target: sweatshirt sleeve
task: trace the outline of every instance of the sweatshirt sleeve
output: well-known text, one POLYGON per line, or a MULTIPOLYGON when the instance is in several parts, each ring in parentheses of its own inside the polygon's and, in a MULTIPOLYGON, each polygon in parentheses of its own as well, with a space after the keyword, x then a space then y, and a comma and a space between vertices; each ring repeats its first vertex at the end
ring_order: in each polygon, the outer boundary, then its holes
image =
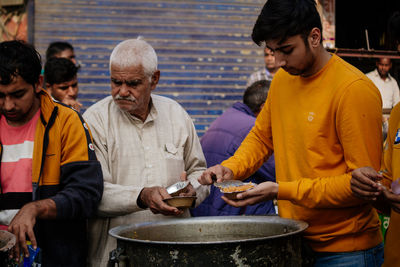
POLYGON ((292 203, 310 208, 335 208, 356 206, 366 202, 353 195, 350 187, 351 173, 354 169, 365 166, 372 166, 374 169, 379 170, 382 150, 382 104, 379 92, 376 88, 371 88, 370 84, 363 80, 357 80, 348 86, 347 90, 341 97, 337 111, 336 118, 336 131, 342 146, 343 154, 347 167, 343 174, 313 179, 305 177, 299 177, 296 181, 279 183, 278 199, 291 201, 292 203))
POLYGON ((63 123, 61 134, 61 163, 60 186, 62 189, 54 196, 50 198, 56 202, 57 212, 57 218, 61 219, 76 218, 86 218, 94 216, 101 198, 103 190, 103 182, 101 168, 100 164, 96 159, 90 134, 88 129, 81 116, 76 112, 70 112, 63 123))
MULTIPOLYGON (((348 85, 339 100, 335 118, 336 132, 340 142, 344 161, 347 167, 340 174, 327 177, 291 177, 290 182, 280 182, 278 177, 279 188, 277 197, 281 200, 288 200, 295 204, 309 208, 331 208, 360 205, 364 202, 353 195, 350 188, 351 173, 354 169, 364 166, 371 166, 377 170, 380 166, 382 143, 382 132, 381 128, 382 104, 379 92, 372 84, 366 80, 359 79, 348 85)), ((267 102, 257 119, 255 125, 233 157, 223 162, 222 165, 232 170, 236 179, 244 179, 260 167, 263 162, 270 156, 273 150, 270 109, 270 98, 267 98, 267 102)))
POLYGON ((387 138, 385 142, 385 146, 384 150, 382 166, 381 168, 383 172, 384 178, 382 183, 390 189, 392 181, 400 177, 400 168, 396 167, 393 162, 398 162, 400 158, 400 144, 396 138, 397 135, 400 128, 400 104, 397 104, 393 109, 390 115, 389 122, 389 126, 387 138))

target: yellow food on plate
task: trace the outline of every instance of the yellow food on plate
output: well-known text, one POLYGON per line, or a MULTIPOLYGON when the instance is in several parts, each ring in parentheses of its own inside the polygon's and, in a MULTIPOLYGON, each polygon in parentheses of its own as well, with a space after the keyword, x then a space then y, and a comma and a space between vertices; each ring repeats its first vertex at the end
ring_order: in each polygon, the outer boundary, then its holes
POLYGON ((221 191, 224 193, 240 192, 245 191, 249 189, 254 188, 255 185, 252 182, 238 186, 230 186, 223 188, 221 188, 221 191))

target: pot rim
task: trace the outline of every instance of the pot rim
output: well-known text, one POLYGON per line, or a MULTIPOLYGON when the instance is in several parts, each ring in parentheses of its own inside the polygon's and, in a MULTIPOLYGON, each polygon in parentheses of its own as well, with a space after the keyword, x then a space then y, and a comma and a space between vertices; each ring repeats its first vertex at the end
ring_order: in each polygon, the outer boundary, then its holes
POLYGON ((158 244, 185 245, 215 244, 240 243, 272 239, 276 239, 294 235, 301 233, 308 227, 308 223, 298 220, 282 218, 277 215, 243 215, 241 216, 215 216, 193 217, 178 219, 166 220, 123 225, 115 227, 109 230, 109 235, 119 240, 130 242, 150 244, 158 244), (245 239, 217 241, 199 242, 189 241, 191 242, 183 241, 156 241, 135 239, 121 236, 120 234, 129 231, 145 226, 154 225, 164 225, 179 224, 183 222, 188 222, 192 224, 197 223, 215 221, 231 221, 233 220, 240 222, 277 222, 286 223, 287 226, 295 226, 299 229, 290 232, 272 236, 249 238, 245 239))

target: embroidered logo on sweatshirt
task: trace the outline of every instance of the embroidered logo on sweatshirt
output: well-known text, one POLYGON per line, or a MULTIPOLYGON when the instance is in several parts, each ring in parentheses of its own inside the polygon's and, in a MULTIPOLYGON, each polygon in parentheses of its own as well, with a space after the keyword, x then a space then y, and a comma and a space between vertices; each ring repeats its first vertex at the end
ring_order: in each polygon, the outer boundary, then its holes
POLYGON ((314 119, 315 113, 313 112, 309 112, 308 117, 308 121, 310 122, 314 119))
POLYGON ((394 144, 399 144, 400 142, 400 129, 398 129, 395 137, 394 144))

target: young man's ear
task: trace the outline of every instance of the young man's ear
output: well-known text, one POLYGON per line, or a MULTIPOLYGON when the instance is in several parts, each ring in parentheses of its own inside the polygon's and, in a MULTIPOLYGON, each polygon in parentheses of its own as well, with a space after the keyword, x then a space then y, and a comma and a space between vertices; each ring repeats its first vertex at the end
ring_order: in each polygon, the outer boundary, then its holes
POLYGON ((315 27, 310 32, 309 37, 310 43, 312 47, 318 47, 320 45, 321 37, 321 33, 320 29, 315 27))
POLYGON ((40 92, 43 86, 44 79, 43 75, 40 75, 38 80, 36 84, 35 85, 35 92, 38 93, 40 92))

